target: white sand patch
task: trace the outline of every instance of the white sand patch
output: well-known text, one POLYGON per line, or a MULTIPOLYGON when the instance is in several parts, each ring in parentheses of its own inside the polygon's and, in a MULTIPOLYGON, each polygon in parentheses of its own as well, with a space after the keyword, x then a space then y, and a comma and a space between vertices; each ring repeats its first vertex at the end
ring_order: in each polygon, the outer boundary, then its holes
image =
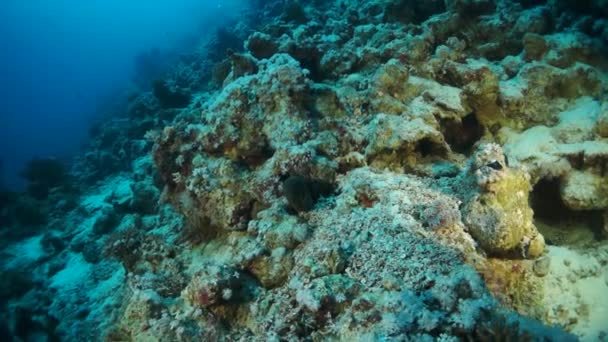
POLYGON ((124 271, 122 267, 115 267, 111 264, 91 264, 86 261, 80 253, 70 254, 67 264, 64 269, 60 271, 52 277, 50 286, 64 291, 75 290, 86 291, 86 295, 89 299, 94 300, 103 299, 119 288, 124 278, 124 271))
POLYGON ((551 271, 545 278, 546 284, 545 303, 548 309, 547 318, 550 323, 562 325, 580 337, 582 341, 602 341, 601 336, 608 334, 608 267, 600 261, 605 259, 608 254, 608 246, 583 253, 564 247, 549 246, 549 255, 551 259, 551 271))
POLYGON ((26 268, 30 266, 46 255, 41 244, 42 235, 32 237, 13 244, 4 251, 7 255, 13 256, 6 264, 6 268, 26 268))
POLYGON ((96 188, 94 193, 89 194, 81 198, 81 206, 85 211, 86 213, 90 215, 106 206, 113 200, 120 201, 121 198, 129 198, 129 195, 132 194, 131 188, 132 180, 124 176, 119 175, 119 176, 108 178, 96 188))
POLYGON ((102 321, 104 316, 107 316, 107 307, 118 306, 122 300, 123 288, 125 284, 125 273, 122 267, 118 267, 108 279, 101 281, 95 285, 95 288, 91 289, 88 293, 89 300, 95 304, 91 306, 91 314, 99 320, 102 321))
POLYGON ((121 304, 125 282, 125 273, 122 267, 118 267, 113 263, 107 263, 89 264, 79 253, 69 254, 65 268, 53 276, 50 280, 50 287, 57 290, 50 307, 49 312, 57 317, 65 317, 65 321, 60 323, 60 328, 73 334, 81 335, 83 331, 90 331, 94 328, 101 332, 107 330, 109 324, 115 321, 120 311, 116 310, 121 304), (82 314, 87 315, 85 320, 75 318, 82 314))
POLYGON ((101 193, 99 194, 89 195, 85 197, 81 200, 81 205, 85 212, 89 214, 94 212, 102 208, 106 202, 109 195, 106 193, 101 193))
POLYGON ((77 253, 78 254, 70 254, 69 258, 64 269, 60 271, 51 278, 50 286, 53 288, 60 289, 64 291, 77 289, 81 288, 86 281, 91 278, 92 265, 85 261, 81 254, 77 253))

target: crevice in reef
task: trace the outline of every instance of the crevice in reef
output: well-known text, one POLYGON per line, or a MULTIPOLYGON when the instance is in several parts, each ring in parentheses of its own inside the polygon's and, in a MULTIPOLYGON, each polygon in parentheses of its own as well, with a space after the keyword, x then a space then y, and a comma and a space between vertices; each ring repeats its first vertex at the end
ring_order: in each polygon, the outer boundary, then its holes
POLYGON ((597 210, 574 210, 566 206, 562 200, 560 194, 560 184, 559 179, 541 179, 534 187, 530 197, 530 204, 534 212, 535 219, 535 223, 539 230, 544 235, 546 242, 550 245, 565 246, 583 246, 602 239, 602 229, 603 223, 602 212, 597 210))
POLYGON ((442 1, 414 1, 416 2, 400 0, 387 7, 384 19, 388 22, 393 22, 412 23, 418 25, 422 23, 432 16, 446 11, 445 3, 442 1))
POLYGON ((311 48, 302 48, 297 50, 290 54, 294 58, 300 63, 302 67, 310 72, 309 76, 313 81, 318 82, 322 81, 325 76, 320 69, 320 60, 321 58, 320 53, 317 49, 311 48))
POLYGON ((475 113, 470 113, 459 121, 450 119, 441 120, 441 130, 447 143, 453 151, 459 153, 467 155, 471 153, 472 149, 476 142, 480 140, 484 132, 483 126, 478 121, 475 113))
POLYGON ((446 152, 444 146, 428 138, 424 138, 416 143, 415 152, 419 153, 422 158, 424 158, 435 155, 440 156, 444 156, 446 152))
POLYGON ((269 159, 273 157, 275 151, 267 141, 263 146, 263 147, 256 151, 246 156, 242 156, 239 160, 239 165, 243 167, 249 171, 253 170, 261 166, 269 159))

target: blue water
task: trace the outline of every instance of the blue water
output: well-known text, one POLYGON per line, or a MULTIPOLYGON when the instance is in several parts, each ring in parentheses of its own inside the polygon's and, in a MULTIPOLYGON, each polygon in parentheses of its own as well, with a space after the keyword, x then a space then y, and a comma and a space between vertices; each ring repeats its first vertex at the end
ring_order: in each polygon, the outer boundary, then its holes
POLYGON ((18 174, 27 160, 52 156, 66 160, 78 152, 86 140, 89 127, 96 117, 103 115, 111 104, 120 100, 130 88, 142 85, 133 83, 136 78, 135 57, 144 53, 156 50, 160 56, 174 54, 191 49, 202 34, 212 31, 236 15, 240 1, 160 0, 117 0, 95 1, 59 0, 4 0, 0 9, 0 164, 0 182, 12 188, 21 188, 24 183, 18 174))

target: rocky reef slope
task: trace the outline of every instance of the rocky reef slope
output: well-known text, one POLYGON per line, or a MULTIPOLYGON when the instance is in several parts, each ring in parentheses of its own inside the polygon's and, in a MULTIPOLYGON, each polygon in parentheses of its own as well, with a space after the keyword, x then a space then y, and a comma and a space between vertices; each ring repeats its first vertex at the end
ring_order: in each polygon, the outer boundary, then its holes
POLYGON ((145 341, 248 340, 254 341, 397 340, 606 340, 607 301, 601 293, 608 290, 608 80, 607 76, 608 14, 602 0, 583 7, 572 1, 359 1, 353 1, 265 2, 236 28, 222 32, 200 52, 183 59, 165 79, 156 82, 152 92, 133 97, 126 118, 107 121, 94 130, 95 141, 75 171, 81 187, 77 193, 54 190, 43 201, 51 213, 45 234, 11 238, 4 252, 3 279, 14 279, 3 288, 5 329, 25 340, 37 335, 72 340, 145 341), (18 271, 33 268, 33 277, 18 271))

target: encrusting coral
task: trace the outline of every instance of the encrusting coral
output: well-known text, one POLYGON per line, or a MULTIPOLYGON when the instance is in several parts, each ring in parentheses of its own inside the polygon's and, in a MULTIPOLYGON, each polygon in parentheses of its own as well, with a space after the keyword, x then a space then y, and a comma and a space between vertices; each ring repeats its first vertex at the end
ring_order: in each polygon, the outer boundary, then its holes
POLYGON ((464 205, 464 221, 473 236, 489 254, 511 254, 526 258, 536 258, 544 252, 544 239, 533 224, 533 213, 528 204, 528 195, 531 190, 529 177, 524 171, 512 168, 507 165, 505 156, 499 145, 489 144, 481 147, 470 163, 467 171, 478 187, 477 194, 475 190, 468 187, 462 187, 470 192, 464 196, 469 197, 464 205))

